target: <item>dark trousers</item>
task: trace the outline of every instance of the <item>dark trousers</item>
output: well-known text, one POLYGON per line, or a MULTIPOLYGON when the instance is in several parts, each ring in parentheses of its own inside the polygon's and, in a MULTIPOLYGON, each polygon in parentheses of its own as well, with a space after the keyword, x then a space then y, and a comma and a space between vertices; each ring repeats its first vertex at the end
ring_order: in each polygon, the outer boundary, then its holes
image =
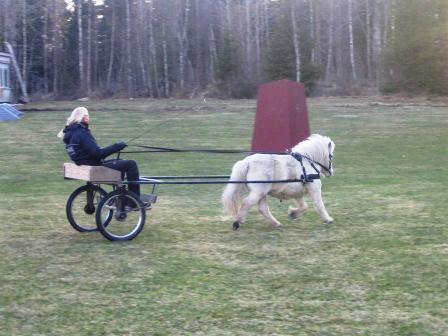
MULTIPOLYGON (((111 160, 107 160, 103 162, 103 166, 116 170, 121 171, 122 179, 126 178, 129 181, 139 181, 139 172, 137 164, 134 160, 129 160, 113 159, 111 160)), ((140 185, 137 183, 131 183, 127 186, 129 190, 140 196, 140 185)))

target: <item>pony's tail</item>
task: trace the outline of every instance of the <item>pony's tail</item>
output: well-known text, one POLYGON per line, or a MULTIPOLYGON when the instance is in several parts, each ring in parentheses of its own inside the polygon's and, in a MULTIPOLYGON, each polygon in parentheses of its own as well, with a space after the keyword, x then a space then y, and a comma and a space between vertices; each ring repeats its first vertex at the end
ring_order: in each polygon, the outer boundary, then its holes
MULTIPOLYGON (((236 216, 240 208, 242 201, 243 195, 247 188, 246 184, 238 184, 228 184, 225 188, 221 198, 223 206, 225 213, 234 217, 236 216)), ((233 167, 231 176, 229 181, 245 181, 249 167, 249 163, 245 160, 241 160, 236 163, 233 167)))

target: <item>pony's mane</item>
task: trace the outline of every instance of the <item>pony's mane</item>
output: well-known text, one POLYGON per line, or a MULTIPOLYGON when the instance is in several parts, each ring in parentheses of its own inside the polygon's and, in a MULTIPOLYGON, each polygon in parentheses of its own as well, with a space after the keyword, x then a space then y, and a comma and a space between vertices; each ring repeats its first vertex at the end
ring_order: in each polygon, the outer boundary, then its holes
POLYGON ((328 143, 333 142, 329 137, 316 134, 312 134, 306 139, 302 141, 292 148, 292 152, 297 152, 307 156, 316 161, 322 163, 326 162, 329 154, 328 147, 328 143))

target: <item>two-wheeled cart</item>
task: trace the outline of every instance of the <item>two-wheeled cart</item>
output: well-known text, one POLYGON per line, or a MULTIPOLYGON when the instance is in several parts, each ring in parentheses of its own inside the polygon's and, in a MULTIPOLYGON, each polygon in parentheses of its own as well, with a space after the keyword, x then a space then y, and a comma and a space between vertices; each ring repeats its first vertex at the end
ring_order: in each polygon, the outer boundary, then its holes
POLYGON ((134 239, 142 230, 146 219, 147 211, 157 201, 157 189, 160 184, 183 185, 195 185, 241 183, 284 183, 299 182, 303 180, 251 181, 230 181, 230 176, 226 175, 182 176, 141 176, 139 181, 127 181, 121 179, 121 173, 112 169, 101 166, 78 166, 72 163, 64 163, 64 178, 81 180, 87 183, 78 188, 69 196, 66 207, 66 214, 69 222, 74 229, 80 232, 89 232, 100 231, 105 238, 114 241, 121 241, 134 239), (148 186, 152 190, 146 197, 148 201, 145 205, 136 194, 128 190, 127 186, 130 182, 148 186), (112 191, 106 191, 107 187, 112 188, 112 191))
MULTIPOLYGON (((127 189, 128 182, 123 180, 120 172, 103 166, 78 166, 72 163, 64 163, 64 178, 86 181, 86 183, 73 191, 69 197, 66 206, 66 213, 68 221, 74 229, 80 232, 89 232, 100 231, 105 238, 115 241, 130 240, 136 237, 143 229, 146 217, 146 211, 157 199, 156 192, 157 184, 153 183, 147 204, 143 204, 139 196, 127 189), (110 192, 105 189, 112 189, 110 192)), ((141 177, 142 181, 134 181, 141 184, 148 179, 141 177)))

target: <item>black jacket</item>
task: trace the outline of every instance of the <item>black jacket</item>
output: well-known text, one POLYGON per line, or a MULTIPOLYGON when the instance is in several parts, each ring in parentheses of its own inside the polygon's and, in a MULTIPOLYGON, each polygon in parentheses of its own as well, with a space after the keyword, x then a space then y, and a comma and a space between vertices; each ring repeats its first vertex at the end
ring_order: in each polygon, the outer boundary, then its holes
POLYGON ((66 150, 70 158, 78 165, 101 165, 103 159, 112 154, 117 152, 126 147, 126 143, 117 143, 101 149, 97 144, 95 139, 88 128, 88 125, 83 123, 75 123, 65 127, 63 140, 66 145, 66 150))

